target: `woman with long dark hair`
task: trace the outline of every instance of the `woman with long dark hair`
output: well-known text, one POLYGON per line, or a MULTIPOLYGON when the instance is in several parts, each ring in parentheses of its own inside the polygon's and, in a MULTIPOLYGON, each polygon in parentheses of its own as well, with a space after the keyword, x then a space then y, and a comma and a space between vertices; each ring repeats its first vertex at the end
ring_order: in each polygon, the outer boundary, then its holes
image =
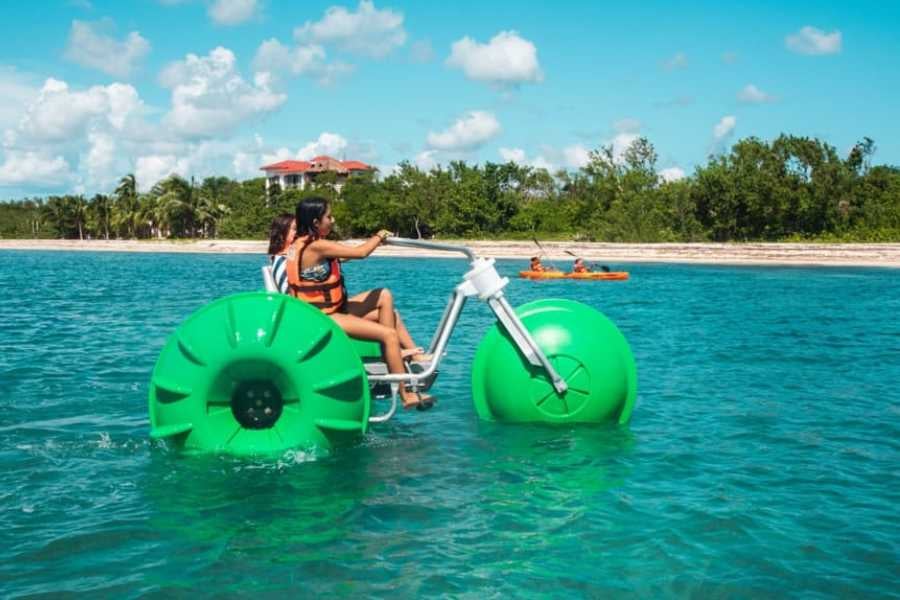
POLYGON ((282 293, 288 293, 289 289, 286 268, 286 254, 296 236, 296 223, 295 216, 289 213, 282 213, 274 218, 270 227, 270 231, 268 251, 269 258, 272 265, 272 274, 278 290, 282 293))
MULTIPOLYGON (((391 233, 386 230, 381 230, 360 246, 350 246, 325 239, 334 228, 334 220, 327 199, 313 196, 298 203, 296 211, 296 239, 287 251, 287 268, 289 293, 312 304, 333 318, 348 335, 360 339, 374 340, 381 343, 386 363, 391 373, 404 373, 404 348, 413 360, 426 360, 431 359, 416 346, 394 307, 393 296, 388 288, 378 288, 348 297, 340 265, 340 259, 361 259, 370 255, 391 233)), ((404 408, 428 409, 434 404, 433 397, 408 391, 401 384, 400 392, 404 408)))

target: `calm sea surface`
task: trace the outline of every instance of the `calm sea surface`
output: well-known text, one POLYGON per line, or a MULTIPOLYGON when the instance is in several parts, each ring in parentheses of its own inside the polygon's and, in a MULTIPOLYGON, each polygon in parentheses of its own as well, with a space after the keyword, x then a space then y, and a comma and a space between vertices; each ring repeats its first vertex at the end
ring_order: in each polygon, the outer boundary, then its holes
MULTIPOLYGON (((477 345, 493 318, 484 304, 468 303, 434 390, 441 402, 429 413, 404 414, 373 431, 361 444, 321 458, 294 451, 272 460, 185 456, 148 439, 147 390, 149 375, 166 337, 188 314, 221 295, 260 287, 260 257, 234 256, 0 251, 0 596, 175 597, 449 596, 466 598, 555 597, 900 597, 900 274, 897 270, 618 265, 632 271, 629 282, 527 282, 515 279, 506 290, 513 305, 544 297, 572 298, 593 305, 617 323, 632 345, 639 371, 639 402, 628 428, 516 426, 482 423, 475 417, 468 371, 477 345)), ((427 343, 452 288, 467 267, 462 260, 373 259, 348 265, 351 291, 389 285, 417 341, 427 343)), ((500 272, 512 276, 521 264, 501 261, 500 272)))

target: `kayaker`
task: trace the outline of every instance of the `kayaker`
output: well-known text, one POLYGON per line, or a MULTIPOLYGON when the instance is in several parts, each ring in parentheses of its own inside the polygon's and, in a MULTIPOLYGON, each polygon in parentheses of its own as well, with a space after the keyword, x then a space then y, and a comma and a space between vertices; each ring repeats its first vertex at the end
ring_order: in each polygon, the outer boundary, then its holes
MULTIPOLYGON (((325 239, 334 228, 334 218, 327 200, 320 197, 311 197, 297 204, 296 213, 297 237, 286 253, 289 293, 312 304, 330 316, 351 337, 381 342, 389 372, 397 374, 405 373, 402 350, 407 350, 413 360, 423 361, 432 359, 417 347, 394 307, 393 294, 386 288, 377 288, 351 296, 347 295, 339 260, 367 258, 391 233, 383 229, 359 246, 351 246, 325 239)), ((400 394, 404 408, 429 409, 434 403, 434 398, 428 394, 411 392, 401 385, 400 394)))
POLYGON ((572 273, 587 273, 592 272, 585 264, 582 258, 576 258, 574 262, 573 269, 572 273))
POLYGON ((268 251, 268 255, 271 263, 273 277, 279 292, 287 294, 289 291, 286 268, 286 254, 296 236, 296 223, 295 216, 289 213, 282 213, 274 218, 271 224, 268 251))
POLYGON ((544 266, 541 262, 540 258, 536 256, 530 258, 530 266, 529 270, 535 272, 547 272, 556 271, 559 270, 552 266, 544 266))

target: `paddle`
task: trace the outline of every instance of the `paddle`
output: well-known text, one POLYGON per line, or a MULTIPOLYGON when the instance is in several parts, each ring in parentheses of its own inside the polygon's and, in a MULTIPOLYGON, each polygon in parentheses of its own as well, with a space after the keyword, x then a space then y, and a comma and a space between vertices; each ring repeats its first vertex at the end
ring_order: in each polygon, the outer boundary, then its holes
MULTIPOLYGON (((605 265, 598 265, 592 262, 589 264, 592 270, 595 270, 598 266, 602 272, 610 272, 610 268, 605 265)), ((576 258, 580 258, 578 255, 568 250, 564 250, 565 253, 576 258)))
MULTIPOLYGON (((536 238, 532 238, 533 242, 537 245, 541 252, 541 257, 546 259, 547 254, 544 248, 536 238)), ((559 270, 548 258, 547 262, 549 266, 553 270, 559 270)))

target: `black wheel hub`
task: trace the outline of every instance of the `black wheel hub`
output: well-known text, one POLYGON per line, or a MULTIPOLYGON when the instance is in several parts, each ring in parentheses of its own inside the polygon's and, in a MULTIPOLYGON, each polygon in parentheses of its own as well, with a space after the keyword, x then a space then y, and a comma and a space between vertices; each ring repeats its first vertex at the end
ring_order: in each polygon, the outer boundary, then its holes
POLYGON ((232 394, 231 406, 234 417, 245 429, 266 429, 272 427, 279 418, 282 412, 284 403, 280 391, 272 382, 263 380, 252 380, 239 383, 232 394))

